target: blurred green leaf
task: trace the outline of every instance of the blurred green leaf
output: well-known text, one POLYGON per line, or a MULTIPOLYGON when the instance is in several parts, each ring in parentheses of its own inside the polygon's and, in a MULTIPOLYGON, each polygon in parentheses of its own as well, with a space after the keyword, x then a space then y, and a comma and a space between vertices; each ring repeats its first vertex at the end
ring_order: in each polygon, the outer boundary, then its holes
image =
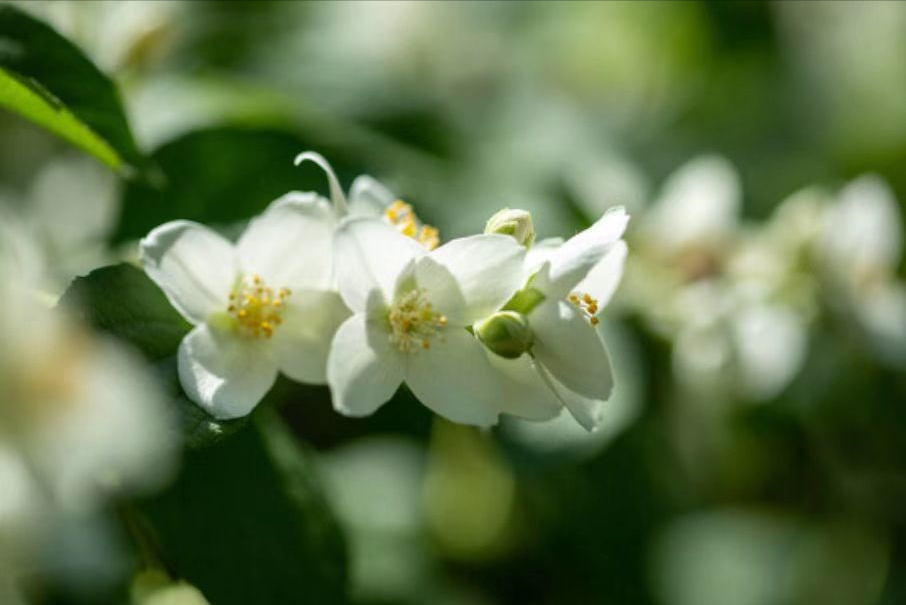
POLYGON ((126 174, 147 164, 134 141, 118 94, 114 85, 78 48, 47 25, 11 6, 0 6, 0 105, 43 127, 84 150, 113 169, 126 174))
POLYGON ((184 396, 178 382, 176 366, 176 353, 181 340, 192 327, 183 319, 170 304, 163 293, 139 268, 126 264, 100 268, 75 280, 60 301, 60 306, 74 313, 89 325, 128 343, 140 351, 148 360, 156 365, 162 378, 169 390, 185 436, 187 447, 194 448, 210 446, 246 425, 246 419, 225 421, 216 419, 184 396))
MULTIPOLYGON (((311 166, 295 167, 292 162, 297 154, 311 148, 311 144, 292 132, 276 129, 255 129, 229 126, 193 131, 163 146, 154 152, 153 157, 166 176, 166 182, 160 186, 133 181, 125 190, 120 222, 114 234, 114 242, 141 237, 155 227, 170 220, 185 219, 212 224, 243 221, 262 211, 272 200, 292 190, 327 191, 326 179, 319 170, 311 166)), ((356 174, 343 156, 320 147, 345 184, 356 174)))
POLYGON ((96 269, 86 276, 76 278, 61 300, 61 306, 74 310, 90 325, 129 343, 142 352, 149 361, 158 362, 174 355, 181 340, 192 327, 171 305, 161 290, 139 269, 127 263, 96 269))
POLYGON ((301 449, 277 414, 259 408, 248 430, 240 432, 216 446, 188 454, 179 480, 166 493, 142 505, 157 532, 162 556, 175 574, 198 587, 214 605, 325 603, 335 604, 345 602, 345 547, 340 531, 320 491, 310 455, 301 449))

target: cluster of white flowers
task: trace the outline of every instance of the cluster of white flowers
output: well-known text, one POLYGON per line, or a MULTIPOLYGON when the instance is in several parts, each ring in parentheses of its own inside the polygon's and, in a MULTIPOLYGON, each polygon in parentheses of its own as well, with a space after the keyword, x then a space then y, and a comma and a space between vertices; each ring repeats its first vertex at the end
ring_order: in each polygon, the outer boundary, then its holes
POLYGON ((38 285, 45 283, 46 260, 19 218, 4 210, 0 222, 0 330, 4 337, 0 353, 0 541, 0 601, 8 602, 5 583, 23 566, 33 567, 31 559, 48 543, 55 549, 61 528, 74 523, 91 523, 112 497, 159 486, 173 468, 178 442, 163 392, 138 355, 114 340, 96 335, 74 317, 52 306, 47 296, 37 292, 38 285))
POLYGON ((290 192, 272 203, 233 243, 207 227, 187 221, 172 221, 153 230, 140 244, 142 264, 176 309, 196 327, 183 339, 178 357, 180 380, 188 396, 219 419, 247 415, 269 391, 279 372, 296 381, 330 385, 335 410, 350 416, 369 415, 391 398, 403 381, 423 404, 451 421, 480 426, 494 425, 501 412, 539 421, 555 417, 565 406, 586 429, 595 429, 601 403, 607 400, 614 385, 607 351, 597 329, 598 317, 619 284, 627 249, 622 237, 629 219, 621 208, 612 209, 586 230, 567 240, 545 240, 533 246, 534 230, 528 213, 507 209, 492 217, 483 234, 455 239, 439 246, 438 230, 419 221, 412 208, 368 175, 356 179, 347 198, 329 164, 318 153, 302 153, 295 162, 311 161, 323 169, 329 182, 330 200, 315 193, 290 192))
POLYGON ((896 276, 903 248, 899 207, 889 186, 876 175, 861 176, 834 193, 815 187, 804 188, 780 203, 767 221, 758 225, 741 220, 742 190, 735 168, 722 157, 706 156, 689 161, 665 181, 660 195, 640 220, 630 238, 634 251, 625 291, 627 304, 645 318, 649 326, 672 342, 675 376, 698 391, 719 392, 755 401, 768 400, 782 392, 798 374, 807 357, 810 329, 819 311, 832 310, 860 329, 883 363, 906 363, 906 286, 896 276))

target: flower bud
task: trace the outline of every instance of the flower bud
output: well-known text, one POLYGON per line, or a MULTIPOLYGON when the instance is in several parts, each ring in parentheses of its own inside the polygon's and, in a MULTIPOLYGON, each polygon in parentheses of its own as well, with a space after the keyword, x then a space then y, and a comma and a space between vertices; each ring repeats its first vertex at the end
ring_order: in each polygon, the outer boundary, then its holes
POLYGON ((492 216, 486 224, 484 234, 490 234, 494 233, 498 234, 509 235, 515 238, 517 242, 527 248, 531 246, 535 238, 535 233, 531 216, 529 212, 522 210, 505 208, 492 216))
POLYGON ((514 311, 500 311, 474 325, 474 332, 485 346, 496 354, 508 359, 514 359, 529 351, 533 343, 533 332, 525 315, 514 311))
POLYGON ((146 570, 136 575, 132 582, 130 593, 133 605, 209 605, 208 601, 197 588, 182 581, 172 581, 164 572, 157 570, 146 570))

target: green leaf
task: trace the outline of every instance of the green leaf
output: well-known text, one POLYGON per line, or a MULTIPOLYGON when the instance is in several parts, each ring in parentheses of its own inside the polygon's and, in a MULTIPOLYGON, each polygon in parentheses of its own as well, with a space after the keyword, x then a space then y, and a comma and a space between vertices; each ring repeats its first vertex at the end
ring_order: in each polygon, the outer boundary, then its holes
MULTIPOLYGON (((163 146, 154 152, 153 159, 165 175, 165 183, 157 186, 148 183, 130 182, 125 191, 120 222, 114 236, 116 242, 142 237, 155 227, 170 220, 187 219, 209 224, 227 224, 246 220, 263 210, 274 199, 292 190, 309 190, 327 192, 326 180, 319 170, 311 166, 297 167, 292 164, 296 154, 311 148, 311 144, 292 132, 273 128, 259 129, 236 127, 219 127, 191 132, 163 146)), ((346 184, 357 174, 340 153, 319 146, 346 184)))
POLYGON ((114 84, 74 45, 47 25, 12 6, 0 6, 0 105, 20 115, 79 147, 116 171, 127 174, 148 164, 134 142, 122 104, 114 84))
POLYGON ((74 311, 88 324, 127 342, 142 352, 149 361, 160 362, 174 355, 182 338, 191 330, 191 325, 174 309, 160 289, 146 275, 143 271, 129 264, 121 264, 97 269, 85 276, 75 279, 60 301, 60 305, 74 311))
POLYGON ((175 575, 198 587, 214 605, 326 603, 345 603, 345 548, 340 531, 321 494, 310 453, 303 451, 276 413, 258 408, 249 428, 210 448, 188 454, 178 482, 160 496, 144 503, 142 508, 157 531, 158 546, 166 564, 175 575))
POLYGON ((90 326, 128 343, 141 352, 149 362, 154 364, 171 395, 174 408, 179 418, 188 448, 209 447, 246 425, 246 419, 225 421, 216 419, 185 397, 179 385, 176 367, 176 354, 180 343, 191 327, 170 304, 161 290, 139 269, 127 263, 98 269, 85 276, 75 279, 60 301, 60 306, 79 317, 90 326))

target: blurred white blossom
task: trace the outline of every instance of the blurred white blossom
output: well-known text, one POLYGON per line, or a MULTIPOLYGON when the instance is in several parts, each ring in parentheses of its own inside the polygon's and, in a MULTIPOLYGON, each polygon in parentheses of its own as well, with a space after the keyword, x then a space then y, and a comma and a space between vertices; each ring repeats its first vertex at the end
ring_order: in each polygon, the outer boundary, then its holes
POLYGON ((42 269, 42 257, 11 217, 6 216, 0 228, 0 330, 5 337, 0 354, 0 474, 4 488, 0 506, 0 542, 12 548, 14 568, 41 551, 45 541, 63 539, 59 529, 71 520, 91 518, 114 496, 158 487, 171 472, 177 447, 176 431, 161 388, 135 353, 109 338, 94 335, 61 309, 52 309, 33 289, 42 269))
POLYGON ((704 156, 688 162, 665 181, 660 195, 629 236, 634 249, 627 275, 626 299, 646 318, 651 327, 673 341, 674 370, 679 380, 699 392, 719 393, 764 401, 777 395, 790 383, 804 362, 808 343, 807 333, 812 305, 791 293, 800 286, 796 255, 803 233, 791 232, 783 215, 762 226, 744 224, 741 217, 742 191, 734 166, 719 156, 704 156))
POLYGON ((834 203, 826 209, 816 252, 819 263, 818 269, 826 278, 832 305, 845 309, 862 327, 881 358, 891 363, 906 363, 906 286, 897 273, 903 254, 902 216, 896 199, 891 189, 879 176, 865 175, 851 182, 840 191, 834 203))

